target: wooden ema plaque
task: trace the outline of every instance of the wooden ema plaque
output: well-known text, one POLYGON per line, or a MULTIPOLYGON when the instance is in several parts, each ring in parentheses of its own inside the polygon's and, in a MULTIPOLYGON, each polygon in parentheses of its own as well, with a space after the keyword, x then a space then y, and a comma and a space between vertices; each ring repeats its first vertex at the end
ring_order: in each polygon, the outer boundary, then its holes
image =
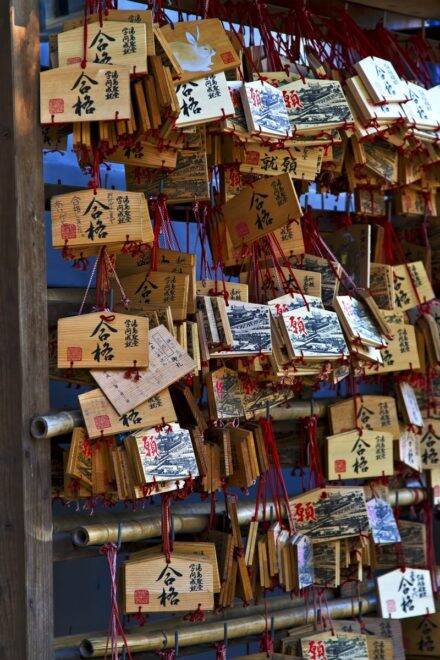
POLYGON ((94 190, 89 189, 51 197, 52 247, 74 246, 82 247, 123 243, 127 241, 140 241, 145 244, 153 241, 153 233, 146 199, 143 194, 122 191, 101 189, 94 190))
POLYGON ((81 368, 97 369, 138 367, 143 368, 148 367, 148 319, 105 311, 58 319, 58 368, 81 368))
POLYGON ((175 170, 163 173, 159 172, 151 177, 141 177, 137 176, 135 168, 127 166, 126 171, 127 188, 131 190, 142 191, 149 195, 158 196, 161 192, 166 195, 168 204, 199 201, 206 201, 210 199, 209 181, 206 152, 188 152, 188 155, 178 154, 175 170))
POLYGON ((403 627, 403 635, 405 650, 408 655, 427 657, 438 657, 440 645, 440 613, 428 615, 408 619, 403 627))
POLYGON ((88 64, 84 70, 80 65, 72 65, 48 70, 40 73, 40 100, 41 120, 42 124, 77 122, 102 121, 120 119, 130 119, 131 113, 129 82, 129 68, 117 66, 108 67, 98 64, 88 64))
POLYGON ((122 568, 124 589, 123 594, 123 608, 125 613, 146 612, 166 612, 189 611, 197 609, 199 605, 204 610, 212 610, 214 606, 213 571, 212 562, 198 554, 179 555, 171 554, 171 562, 167 564, 165 555, 158 554, 139 561, 124 563, 122 568))
POLYGON ((94 438, 109 434, 114 435, 121 433, 162 424, 163 420, 167 423, 177 420, 170 394, 168 389, 163 390, 135 408, 122 415, 118 414, 101 390, 99 388, 82 394, 78 398, 89 438, 94 438))
POLYGON ((394 267, 394 283, 396 308, 402 312, 436 298, 424 266, 421 261, 411 263, 399 265, 394 267))
MULTIPOLYGON (((129 68, 130 73, 134 74, 147 73, 147 65, 146 25, 142 23, 108 21, 101 27, 99 23, 90 23, 87 28, 87 41, 86 56, 87 62, 96 64, 124 66, 129 68)), ((60 67, 67 65, 79 64, 83 61, 84 49, 84 27, 78 27, 58 34, 58 63, 60 67)))
POLYGON ((364 430, 360 433, 355 430, 327 437, 327 452, 328 478, 332 480, 340 478, 349 479, 362 479, 376 476, 393 475, 393 438, 392 433, 364 430))
MULTIPOLYGON (((293 146, 283 149, 276 149, 272 150, 257 143, 248 143, 243 148, 243 152, 242 157, 238 157, 240 172, 270 176, 275 176, 286 173, 290 175, 292 179, 299 179, 309 181, 314 181, 321 170, 323 151, 323 147, 297 147, 293 146)), ((239 147, 237 156, 241 156, 239 147)))
POLYGON ((166 25, 160 29, 160 44, 164 48, 165 54, 176 60, 181 70, 178 80, 178 84, 212 75, 222 71, 236 68, 240 66, 240 60, 225 31, 220 20, 215 18, 210 19, 176 23, 172 26, 166 25))
POLYGON ((110 162, 115 162, 134 167, 160 169, 160 168, 173 169, 176 167, 177 157, 177 151, 170 149, 164 149, 159 151, 154 145, 146 141, 138 140, 132 144, 119 147, 106 158, 110 162))
POLYGON ((332 405, 328 407, 331 427, 333 434, 343 433, 357 427, 369 430, 385 431, 391 433, 394 439, 400 438, 400 428, 397 413, 396 403, 394 398, 380 395, 359 395, 332 405))
POLYGON ((141 309, 152 306, 161 306, 165 305, 170 306, 174 321, 185 321, 187 314, 189 283, 189 275, 181 273, 171 273, 155 271, 151 271, 148 273, 141 273, 121 278, 121 285, 134 308, 141 309))
POLYGON ((282 175, 259 180, 251 187, 244 188, 241 192, 226 203, 223 208, 223 216, 234 248, 244 244, 248 244, 255 240, 284 225, 290 220, 300 219, 302 213, 298 198, 291 177, 287 173, 282 175))
MULTIPOLYGON (((217 557, 217 553, 215 544, 211 542, 197 541, 173 541, 173 555, 200 555, 211 562, 213 569, 213 587, 214 593, 219 593, 221 586, 217 557)), ((154 546, 130 554, 129 562, 141 561, 150 555, 161 553, 161 546, 154 546)))
POLYGON ((221 293, 225 290, 228 296, 228 300, 232 300, 244 302, 248 302, 249 296, 248 285, 235 282, 231 282, 218 280, 198 280, 196 283, 196 296, 207 296, 221 293))
POLYGON ((325 488, 312 490, 290 499, 296 529, 302 534, 306 534, 313 542, 337 540, 359 535, 361 531, 365 531, 369 528, 369 524, 364 493, 362 488, 340 486, 330 486, 325 488))
POLYGON ((377 578, 377 588, 381 613, 383 618, 400 619, 435 613, 435 605, 433 596, 430 572, 426 570, 414 568, 407 568, 403 571, 396 569, 377 578))
POLYGON ((149 369, 139 371, 139 380, 135 380, 124 377, 125 371, 121 370, 106 371, 102 370, 92 370, 91 374, 103 392, 120 415, 124 415, 195 369, 195 363, 171 335, 164 326, 160 325, 149 332, 149 369))
POLYGON ((301 648, 303 657, 312 660, 319 658, 325 659, 350 657, 359 660, 369 660, 366 635, 353 633, 337 632, 334 635, 330 632, 315 633, 311 636, 307 637, 301 639, 301 648))
MULTIPOLYGON (((155 47, 153 33, 153 26, 152 11, 135 10, 123 10, 107 9, 106 12, 103 12, 101 17, 104 22, 111 21, 119 21, 127 23, 138 23, 145 24, 146 28, 147 55, 155 55, 155 47)), ((63 31, 68 31, 83 26, 84 22, 84 17, 65 20, 63 24, 63 31)), ((88 17, 88 23, 98 22, 100 18, 99 14, 95 14, 88 17)))
MULTIPOLYGON (((332 621, 332 626, 335 631, 354 632, 359 633, 363 632, 367 634, 367 644, 370 639, 391 642, 391 653, 387 647, 384 655, 378 655, 378 660, 396 660, 405 657, 405 652, 402 635, 402 626, 398 620, 383 619, 378 617, 373 617, 369 616, 362 620, 362 629, 359 621, 351 619, 340 619, 332 621)), ((370 658, 375 657, 373 653, 370 658)))

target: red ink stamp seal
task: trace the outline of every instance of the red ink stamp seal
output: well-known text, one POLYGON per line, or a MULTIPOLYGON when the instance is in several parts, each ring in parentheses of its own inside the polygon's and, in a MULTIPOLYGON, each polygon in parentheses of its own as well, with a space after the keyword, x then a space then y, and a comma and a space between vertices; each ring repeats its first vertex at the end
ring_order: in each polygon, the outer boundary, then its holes
POLYGON ((134 591, 134 603, 137 605, 145 605, 149 604, 149 591, 145 589, 138 589, 134 591))
POLYGON ((334 461, 334 466, 335 472, 339 473, 343 473, 346 472, 346 460, 344 459, 338 459, 334 461))
POLYGON ((250 232, 248 224, 245 222, 238 222, 236 226, 236 231, 237 235, 241 238, 247 236, 250 232))
POLYGON ((57 114, 61 114, 64 113, 64 99, 60 98, 51 98, 53 99, 49 99, 49 113, 53 115, 57 114))
POLYGON ((61 238, 65 240, 69 239, 76 238, 77 233, 77 229, 75 224, 71 223, 65 223, 61 224, 61 238))
POLYGON ((234 57, 232 53, 232 52, 229 51, 221 54, 220 55, 221 58, 225 64, 229 64, 233 62, 234 61, 234 57))
POLYGON ((106 429, 111 427, 111 423, 109 418, 108 415, 99 415, 92 418, 94 419, 95 427, 99 430, 101 430, 106 429))
POLYGON ((245 154, 245 163, 250 165, 254 165, 256 166, 259 164, 260 160, 260 154, 256 151, 246 151, 245 154))
POLYGON ((77 362, 82 361, 82 349, 81 347, 77 347, 71 346, 73 347, 67 347, 67 360, 70 362, 77 362))
POLYGON ((396 603, 394 599, 388 599, 390 600, 386 600, 386 605, 387 611, 388 613, 392 613, 396 612, 396 603))

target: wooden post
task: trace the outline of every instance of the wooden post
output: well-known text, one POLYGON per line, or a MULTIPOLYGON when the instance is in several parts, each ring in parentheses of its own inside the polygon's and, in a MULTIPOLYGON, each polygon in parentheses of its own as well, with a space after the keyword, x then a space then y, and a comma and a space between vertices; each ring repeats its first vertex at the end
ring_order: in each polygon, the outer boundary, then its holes
POLYGON ((0 4, 0 72, 1 90, 0 115, 0 454, 0 659, 47 660, 53 657, 51 510, 50 471, 50 443, 33 440, 30 435, 30 417, 48 410, 47 325, 41 129, 39 125, 39 0, 3 0, 0 4))

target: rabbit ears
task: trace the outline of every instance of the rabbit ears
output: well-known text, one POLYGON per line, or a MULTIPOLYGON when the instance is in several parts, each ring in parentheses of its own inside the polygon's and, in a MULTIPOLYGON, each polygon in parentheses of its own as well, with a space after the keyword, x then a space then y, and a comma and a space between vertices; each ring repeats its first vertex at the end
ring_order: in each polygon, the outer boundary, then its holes
POLYGON ((194 45, 197 45, 199 38, 199 27, 197 26, 196 30, 195 35, 191 34, 190 32, 186 32, 186 36, 188 43, 190 43, 194 45))

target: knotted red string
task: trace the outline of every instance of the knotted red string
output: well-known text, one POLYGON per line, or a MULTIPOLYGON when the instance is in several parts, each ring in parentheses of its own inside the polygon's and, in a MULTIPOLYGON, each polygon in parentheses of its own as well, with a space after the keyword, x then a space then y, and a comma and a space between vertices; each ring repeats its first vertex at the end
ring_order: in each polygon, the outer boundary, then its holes
POLYGON ((106 558, 109 569, 111 582, 111 607, 108 634, 105 655, 105 660, 109 657, 113 660, 119 660, 118 645, 121 637, 128 659, 132 660, 132 656, 129 647, 127 639, 120 619, 117 592, 117 584, 116 575, 118 550, 116 544, 110 543, 101 547, 100 551, 106 558), (110 649, 111 656, 107 655, 110 649))

